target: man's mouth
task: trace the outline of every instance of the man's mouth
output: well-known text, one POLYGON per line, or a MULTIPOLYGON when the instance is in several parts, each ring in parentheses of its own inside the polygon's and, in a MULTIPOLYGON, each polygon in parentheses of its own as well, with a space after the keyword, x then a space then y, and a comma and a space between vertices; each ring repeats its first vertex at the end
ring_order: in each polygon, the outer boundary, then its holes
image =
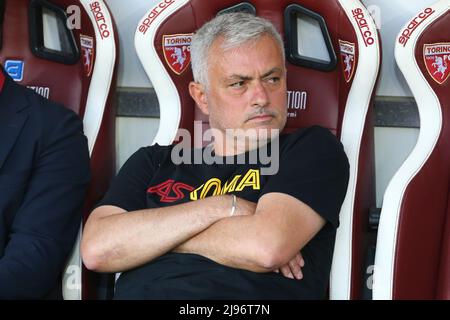
POLYGON ((268 121, 275 117, 274 116, 269 114, 261 114, 250 118, 249 120, 264 121, 268 121))
POLYGON ((257 116, 251 119, 263 120, 267 120, 273 118, 273 116, 269 115, 260 115, 262 116, 257 116))

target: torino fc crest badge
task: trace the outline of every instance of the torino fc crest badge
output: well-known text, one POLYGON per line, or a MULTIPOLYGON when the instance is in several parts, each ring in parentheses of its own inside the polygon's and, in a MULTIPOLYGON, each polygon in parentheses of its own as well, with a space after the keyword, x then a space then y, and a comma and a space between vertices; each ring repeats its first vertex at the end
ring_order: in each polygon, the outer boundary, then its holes
POLYGON ((425 63, 427 70, 430 75, 435 81, 441 85, 447 80, 450 74, 450 43, 437 43, 433 44, 424 44, 423 54, 425 63))
POLYGON ((84 70, 87 77, 91 75, 93 67, 94 61, 93 62, 94 56, 94 42, 93 38, 85 35, 80 35, 81 52, 84 66, 84 70))
POLYGON ((346 82, 350 82, 353 76, 355 67, 355 56, 356 48, 354 43, 343 41, 339 39, 340 50, 341 60, 341 64, 346 82))
POLYGON ((163 51, 165 59, 168 65, 172 71, 178 75, 180 75, 186 70, 189 65, 191 60, 190 51, 190 46, 192 39, 193 33, 189 34, 183 34, 167 35, 163 35, 163 51))

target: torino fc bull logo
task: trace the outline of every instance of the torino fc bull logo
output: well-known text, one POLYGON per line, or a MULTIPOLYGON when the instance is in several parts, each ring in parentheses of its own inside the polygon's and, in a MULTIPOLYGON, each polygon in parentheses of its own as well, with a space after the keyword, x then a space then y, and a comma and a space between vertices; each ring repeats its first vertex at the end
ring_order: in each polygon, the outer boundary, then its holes
POLYGON ((340 50, 341 56, 341 64, 346 82, 350 81, 353 75, 355 67, 355 56, 356 48, 354 43, 343 41, 339 39, 340 50))
POLYGON ((423 53, 426 67, 429 74, 437 83, 442 84, 447 80, 450 74, 450 43, 438 43, 434 44, 425 44, 423 53))
POLYGON ((80 35, 81 53, 84 66, 84 70, 87 77, 91 75, 93 67, 94 61, 93 62, 94 56, 94 42, 93 38, 88 36, 82 35, 80 35))
POLYGON ((163 50, 165 59, 168 65, 174 73, 178 75, 182 74, 186 70, 189 65, 191 60, 190 51, 190 46, 192 39, 192 34, 178 34, 174 35, 163 35, 163 50))

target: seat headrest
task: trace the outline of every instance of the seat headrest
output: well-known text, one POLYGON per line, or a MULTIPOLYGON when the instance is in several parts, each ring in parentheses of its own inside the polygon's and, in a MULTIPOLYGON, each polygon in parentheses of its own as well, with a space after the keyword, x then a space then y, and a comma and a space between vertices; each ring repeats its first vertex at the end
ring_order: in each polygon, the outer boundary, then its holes
MULTIPOLYGON (((150 9, 140 22, 136 31, 135 42, 138 54, 159 98, 161 117, 161 127, 154 141, 165 145, 172 142, 179 127, 192 130, 193 120, 197 119, 208 122, 196 107, 187 90, 188 84, 192 79, 192 73, 188 66, 190 59, 188 51, 182 48, 188 46, 193 32, 217 14, 234 10, 242 10, 255 13, 272 21, 285 39, 288 76, 288 101, 289 117, 285 131, 291 131, 299 127, 320 124, 339 134, 341 129, 341 122, 350 89, 354 81, 354 76, 362 52, 367 47, 376 46, 377 33, 369 27, 366 10, 362 11, 359 1, 339 0, 323 2, 311 0, 295 1, 270 1, 264 0, 248 2, 236 0, 216 1, 172 0, 163 0, 150 9), (361 34, 364 41, 363 48, 358 43, 358 38, 361 34), (181 60, 176 58, 175 48, 179 49, 181 60)), ((371 77, 373 83, 377 73, 367 69, 365 76, 371 77)), ((368 82, 364 80, 357 86, 366 87, 368 82)))

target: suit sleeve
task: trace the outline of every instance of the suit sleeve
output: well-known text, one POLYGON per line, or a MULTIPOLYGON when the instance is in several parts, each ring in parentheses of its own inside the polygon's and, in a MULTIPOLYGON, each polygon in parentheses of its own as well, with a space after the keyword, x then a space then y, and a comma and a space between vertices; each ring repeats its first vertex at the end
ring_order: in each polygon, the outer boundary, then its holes
POLYGON ((51 109, 48 104, 42 104, 42 114, 38 120, 42 121, 43 128, 36 154, 32 175, 20 207, 13 220, 8 242, 3 256, 0 260, 0 299, 33 299, 45 297, 56 285, 67 258, 73 246, 81 221, 81 212, 87 186, 90 178, 89 165, 89 155, 87 147, 87 141, 82 129, 82 123, 74 113, 62 107, 51 109))

